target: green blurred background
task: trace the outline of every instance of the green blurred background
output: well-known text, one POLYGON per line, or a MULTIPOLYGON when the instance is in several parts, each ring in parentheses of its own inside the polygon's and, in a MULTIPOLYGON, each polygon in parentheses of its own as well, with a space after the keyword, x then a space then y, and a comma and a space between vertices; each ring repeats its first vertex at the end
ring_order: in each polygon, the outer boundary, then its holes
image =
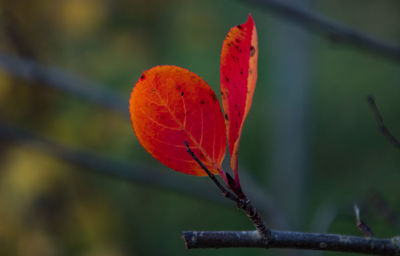
MULTIPOLYGON (((367 94, 373 94, 389 128, 400 138, 400 62, 330 41, 266 9, 237 0, 142 0, 122 1, 100 0, 61 0, 13 1, 1 0, 0 7, 0 255, 34 256, 39 255, 110 255, 300 255, 297 251, 251 249, 186 250, 181 235, 182 230, 234 230, 253 229, 246 216, 223 198, 207 178, 190 177, 168 170, 151 157, 140 145, 131 129, 126 107, 132 87, 143 71, 160 64, 171 64, 184 67, 202 76, 219 95, 219 56, 223 40, 230 27, 244 22, 250 12, 256 23, 259 39, 259 77, 252 107, 242 135, 239 161, 244 178, 242 186, 263 212, 270 227, 293 230, 360 235, 355 224, 353 204, 358 202, 363 220, 369 224, 377 237, 400 235, 400 153, 379 131, 366 100, 367 94), (65 81, 64 73, 86 79, 84 83, 72 82, 75 93, 56 88, 36 69, 30 70, 30 80, 6 68, 10 56, 35 62, 47 70, 58 72, 55 80, 65 81), (101 91, 101 96, 91 100, 87 95, 101 91)), ((371 0, 331 1, 291 1, 355 28, 400 45, 400 2, 371 0)), ((320 253, 303 252, 302 255, 316 255, 320 253)), ((20 63, 15 69, 23 69, 20 63)))

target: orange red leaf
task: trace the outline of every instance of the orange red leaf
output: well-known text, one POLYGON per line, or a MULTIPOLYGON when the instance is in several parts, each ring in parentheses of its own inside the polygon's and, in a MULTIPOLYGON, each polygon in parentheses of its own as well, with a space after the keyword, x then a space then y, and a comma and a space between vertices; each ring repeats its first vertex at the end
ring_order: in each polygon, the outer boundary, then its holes
POLYGON ((231 28, 223 43, 221 58, 221 87, 222 101, 225 114, 225 119, 228 137, 228 145, 231 158, 231 167, 237 176, 238 156, 239 143, 244 122, 250 109, 255 88, 257 77, 258 44, 255 24, 250 14, 246 23, 231 28))
POLYGON ((130 115, 133 128, 138 139, 144 148, 154 157, 168 167, 183 173, 200 176, 207 175, 187 152, 183 142, 187 141, 191 149, 210 171, 215 174, 222 171, 221 166, 226 150, 226 130, 220 105, 214 92, 199 76, 183 68, 172 66, 157 66, 143 73, 141 77, 134 87, 130 99, 130 115))

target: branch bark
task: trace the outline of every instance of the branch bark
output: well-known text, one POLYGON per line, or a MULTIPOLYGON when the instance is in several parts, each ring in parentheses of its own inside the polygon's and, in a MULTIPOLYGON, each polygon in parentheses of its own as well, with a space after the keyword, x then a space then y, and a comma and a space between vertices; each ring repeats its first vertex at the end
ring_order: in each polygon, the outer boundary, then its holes
POLYGON ((319 14, 313 12, 307 9, 292 5, 285 1, 279 0, 251 0, 245 2, 255 4, 262 8, 270 10, 294 22, 299 25, 303 26, 323 35, 337 43, 342 43, 361 48, 382 56, 398 61, 400 61, 400 46, 389 43, 381 39, 372 36, 357 30, 343 25, 335 21, 329 19, 319 14))
POLYGON ((270 248, 280 248, 295 249, 316 250, 359 253, 378 255, 400 255, 400 237, 395 237, 387 239, 371 238, 333 234, 329 234, 309 233, 271 230, 271 235, 268 241, 263 240, 257 231, 187 231, 183 232, 183 238, 188 249, 203 248, 230 248, 234 247, 270 248))

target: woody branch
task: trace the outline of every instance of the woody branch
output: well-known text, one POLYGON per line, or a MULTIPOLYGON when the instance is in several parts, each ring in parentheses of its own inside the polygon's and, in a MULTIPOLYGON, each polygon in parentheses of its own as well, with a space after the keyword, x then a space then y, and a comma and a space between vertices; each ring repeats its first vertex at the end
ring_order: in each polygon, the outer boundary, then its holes
POLYGON ((285 231, 270 230, 270 236, 268 241, 264 240, 257 231, 187 231, 182 234, 188 249, 201 248, 234 248, 241 247, 264 248, 266 249, 273 248, 300 249, 360 253, 375 255, 400 255, 400 237, 395 237, 386 239, 372 238, 334 234, 309 233, 285 231))

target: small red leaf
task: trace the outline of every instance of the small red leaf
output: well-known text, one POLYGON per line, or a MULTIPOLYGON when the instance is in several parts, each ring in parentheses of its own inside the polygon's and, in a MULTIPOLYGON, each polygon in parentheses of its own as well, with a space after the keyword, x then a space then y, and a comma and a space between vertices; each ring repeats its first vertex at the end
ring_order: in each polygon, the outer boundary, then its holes
POLYGON ((134 87, 130 99, 130 115, 133 128, 138 139, 144 148, 154 157, 168 167, 183 173, 200 176, 207 175, 186 150, 184 142, 187 141, 191 149, 195 154, 212 173, 216 174, 222 171, 221 164, 226 152, 226 131, 220 105, 214 92, 199 76, 183 68, 172 66, 157 66, 143 73, 141 77, 134 87))
POLYGON ((231 167, 237 176, 239 142, 243 125, 251 106, 252 98, 254 93, 257 77, 258 42, 255 24, 250 14, 246 23, 231 28, 223 43, 221 58, 221 87, 222 101, 225 114, 225 119, 228 137, 228 145, 231 157, 231 167))

